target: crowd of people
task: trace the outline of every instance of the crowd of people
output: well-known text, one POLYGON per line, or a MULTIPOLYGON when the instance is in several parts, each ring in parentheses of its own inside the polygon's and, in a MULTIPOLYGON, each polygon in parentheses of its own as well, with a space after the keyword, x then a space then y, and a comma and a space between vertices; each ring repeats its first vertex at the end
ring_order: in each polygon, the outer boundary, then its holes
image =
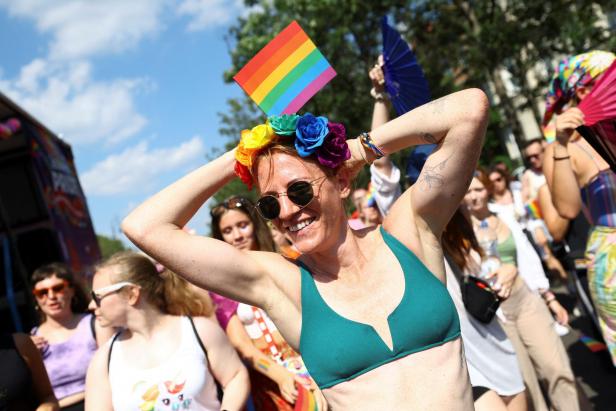
MULTIPOLYGON (((482 90, 466 90, 451 94, 390 120, 381 61, 369 71, 374 101, 371 131, 349 139, 343 125, 313 114, 276 116, 242 134, 239 146, 177 181, 138 206, 121 224, 126 235, 141 250, 117 253, 95 267, 90 295, 66 266, 56 263, 40 267, 31 276, 40 322, 29 334, 4 335, 0 340, 0 357, 9 368, 0 379, 8 410, 74 410, 342 410, 409 409, 434 410, 588 410, 591 405, 577 382, 560 336, 568 332, 569 313, 551 290, 551 282, 565 282, 586 253, 589 287, 604 340, 616 367, 616 177, 606 161, 574 130, 583 123, 583 114, 574 105, 585 97, 602 70, 585 70, 584 55, 563 61, 549 91, 546 121, 556 112, 556 141, 530 140, 522 150, 528 167, 516 180, 503 162, 477 168, 488 118, 488 101, 482 90), (236 175, 259 191, 258 201, 235 195, 211 208, 211 237, 196 236, 182 229, 199 208, 236 175), (402 174, 388 155, 417 145, 408 161, 406 188, 400 184, 402 174), (355 187, 352 180, 363 166, 370 166, 369 186, 355 187), (590 236, 580 226, 586 218, 591 227, 590 236)), ((600 56, 611 65, 614 55, 606 52, 600 56)))

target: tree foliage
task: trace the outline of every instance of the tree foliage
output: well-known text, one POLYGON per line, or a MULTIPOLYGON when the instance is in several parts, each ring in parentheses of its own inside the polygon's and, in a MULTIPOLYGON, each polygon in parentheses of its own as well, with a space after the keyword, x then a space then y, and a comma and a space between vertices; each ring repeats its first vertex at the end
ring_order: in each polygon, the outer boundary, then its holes
MULTIPOLYGON (((418 0, 414 1, 324 0, 245 0, 251 11, 230 28, 228 35, 232 65, 225 74, 225 81, 232 82, 232 78, 260 49, 293 20, 297 20, 327 58, 338 73, 332 82, 317 94, 302 110, 326 115, 335 121, 345 123, 349 137, 369 128, 373 101, 369 94, 370 84, 367 73, 380 52, 380 18, 385 15, 392 16, 401 34, 410 41, 425 72, 434 98, 468 87, 481 87, 491 96, 492 108, 486 143, 482 157, 485 162, 504 151, 501 141, 506 131, 511 129, 517 137, 521 136, 521 128, 515 114, 518 108, 530 108, 538 121, 541 114, 536 102, 544 94, 549 70, 556 58, 597 48, 613 50, 616 43, 610 30, 598 23, 602 13, 616 9, 615 0, 596 2, 583 0, 538 1, 512 0, 418 0), (512 74, 515 90, 508 90, 499 73, 506 69, 512 74), (537 78, 527 77, 529 69, 544 67, 537 78)), ((222 134, 229 137, 229 148, 236 144, 241 130, 264 121, 264 115, 248 97, 228 100, 228 111, 220 114, 222 134)), ((403 155, 394 160, 400 163, 403 155)))
POLYGON ((125 250, 126 248, 120 239, 113 238, 107 237, 98 233, 96 236, 101 252, 103 260, 107 258, 116 253, 125 250))

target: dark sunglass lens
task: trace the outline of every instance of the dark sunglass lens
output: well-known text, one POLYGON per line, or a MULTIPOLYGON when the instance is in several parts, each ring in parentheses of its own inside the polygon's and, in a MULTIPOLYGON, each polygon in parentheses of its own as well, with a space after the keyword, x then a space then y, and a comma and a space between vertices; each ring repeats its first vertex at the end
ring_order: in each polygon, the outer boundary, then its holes
POLYGON ((278 217, 280 212, 280 206, 278 200, 273 196, 265 196, 258 200, 257 205, 259 212, 264 219, 272 220, 278 217))
POLYGON ((63 291, 65 287, 65 284, 57 284, 59 285, 52 286, 51 289, 54 293, 58 293, 63 291))
POLYGON ((100 306, 100 300, 96 294, 95 295, 94 291, 91 291, 91 295, 92 299, 95 303, 96 306, 100 306))
POLYGON ((289 199, 299 206, 303 207, 310 203, 314 196, 312 185, 308 182, 304 181, 299 181, 290 185, 287 192, 289 199))

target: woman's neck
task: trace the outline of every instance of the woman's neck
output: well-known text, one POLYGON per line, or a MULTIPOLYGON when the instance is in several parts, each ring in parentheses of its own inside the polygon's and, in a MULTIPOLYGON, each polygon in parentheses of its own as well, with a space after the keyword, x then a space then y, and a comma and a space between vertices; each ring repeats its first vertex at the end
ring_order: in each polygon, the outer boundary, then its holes
POLYGON ((513 203, 513 199, 510 191, 506 189, 499 193, 494 192, 493 195, 494 202, 500 204, 509 204, 513 203))
POLYGON ((472 219, 474 224, 486 219, 490 217, 492 214, 487 207, 486 207, 479 210, 472 211, 471 213, 471 217, 472 219))
POLYGON ((46 328, 53 329, 71 329, 75 327, 80 322, 81 316, 71 311, 67 312, 60 315, 52 317, 47 315, 44 323, 46 328))
POLYGON ((128 314, 127 319, 126 327, 130 332, 136 336, 139 336, 146 340, 150 340, 152 335, 161 329, 167 327, 168 324, 172 316, 164 314, 157 308, 149 304, 145 304, 144 306, 134 309, 134 312, 128 314))
POLYGON ((343 235, 334 247, 328 247, 326 251, 304 256, 305 260, 309 267, 313 273, 333 280, 338 278, 342 275, 350 274, 352 275, 360 273, 362 264, 367 260, 359 245, 359 240, 353 233, 352 229, 347 225, 345 234, 343 235))

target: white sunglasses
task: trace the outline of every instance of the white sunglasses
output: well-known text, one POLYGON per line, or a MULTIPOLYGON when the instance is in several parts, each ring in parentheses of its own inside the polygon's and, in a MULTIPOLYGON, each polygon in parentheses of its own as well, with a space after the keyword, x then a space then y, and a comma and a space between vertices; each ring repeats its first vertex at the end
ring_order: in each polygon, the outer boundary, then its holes
POLYGON ((100 307, 101 299, 110 294, 118 291, 127 286, 137 286, 136 284, 129 282, 124 281, 117 283, 111 285, 94 290, 91 291, 91 296, 97 307, 100 307))

